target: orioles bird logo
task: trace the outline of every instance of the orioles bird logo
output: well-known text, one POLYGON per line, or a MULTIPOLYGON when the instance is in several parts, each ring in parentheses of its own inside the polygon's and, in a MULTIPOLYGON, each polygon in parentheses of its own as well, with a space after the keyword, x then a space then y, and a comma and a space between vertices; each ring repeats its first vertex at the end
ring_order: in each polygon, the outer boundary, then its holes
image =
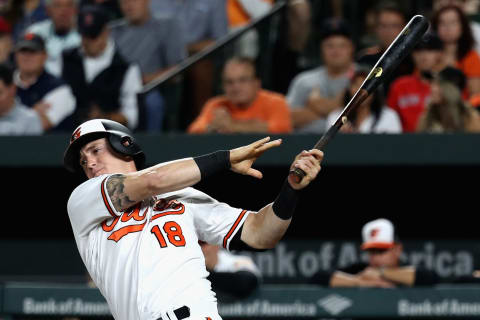
POLYGON ((80 137, 81 133, 81 128, 79 128, 72 134, 70 142, 72 143, 74 141, 78 138, 80 137))
POLYGON ((379 232, 379 229, 373 229, 372 231, 371 229, 370 236, 373 238, 375 238, 379 232))

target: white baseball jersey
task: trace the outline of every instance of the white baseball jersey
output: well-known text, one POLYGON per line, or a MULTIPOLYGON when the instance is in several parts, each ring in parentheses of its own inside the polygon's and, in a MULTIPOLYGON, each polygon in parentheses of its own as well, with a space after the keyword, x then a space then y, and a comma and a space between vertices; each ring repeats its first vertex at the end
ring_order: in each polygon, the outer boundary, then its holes
POLYGON ((172 315, 173 310, 185 305, 190 308, 191 315, 188 319, 221 319, 217 311, 216 299, 208 280, 204 257, 197 240, 220 245, 228 250, 230 242, 250 212, 230 207, 193 188, 186 188, 178 191, 155 196, 154 203, 145 201, 137 205, 127 212, 118 212, 114 209, 106 189, 106 182, 111 175, 103 175, 84 182, 74 190, 68 202, 68 212, 77 245, 81 256, 92 278, 107 301, 115 319, 136 320, 153 320, 161 317, 175 319, 172 315))

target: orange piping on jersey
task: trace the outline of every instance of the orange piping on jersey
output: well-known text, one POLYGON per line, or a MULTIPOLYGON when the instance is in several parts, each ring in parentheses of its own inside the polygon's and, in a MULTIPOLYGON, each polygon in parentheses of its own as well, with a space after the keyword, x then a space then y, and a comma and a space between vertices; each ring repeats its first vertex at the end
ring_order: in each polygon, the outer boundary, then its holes
POLYGON ((119 229, 112 233, 108 238, 108 240, 113 240, 117 242, 123 237, 128 234, 131 233, 142 231, 146 223, 145 221, 143 224, 134 225, 130 225, 119 229))
POLYGON ((101 185, 101 192, 104 203, 107 208, 107 209, 109 212, 113 217, 117 217, 117 216, 112 208, 111 208, 106 195, 105 192, 105 184, 108 177, 104 179, 101 185))
POLYGON ((150 219, 150 221, 152 221, 158 218, 169 215, 179 215, 184 213, 185 211, 185 206, 182 204, 180 209, 176 211, 169 211, 163 212, 153 215, 150 219))
POLYGON ((240 214, 238 218, 236 220, 234 224, 227 234, 224 238, 223 243, 223 247, 226 249, 227 244, 228 240, 234 231, 237 227, 240 222, 243 218, 243 217, 247 211, 248 210, 243 210, 240 214))

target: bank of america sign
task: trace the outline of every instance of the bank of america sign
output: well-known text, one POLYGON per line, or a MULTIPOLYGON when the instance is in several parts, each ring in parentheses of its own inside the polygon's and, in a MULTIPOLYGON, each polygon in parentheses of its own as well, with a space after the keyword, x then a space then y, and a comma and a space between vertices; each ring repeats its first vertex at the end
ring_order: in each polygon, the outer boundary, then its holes
POLYGON ((331 294, 317 301, 318 305, 331 315, 338 315, 338 314, 352 306, 353 304, 352 300, 337 294, 331 294))

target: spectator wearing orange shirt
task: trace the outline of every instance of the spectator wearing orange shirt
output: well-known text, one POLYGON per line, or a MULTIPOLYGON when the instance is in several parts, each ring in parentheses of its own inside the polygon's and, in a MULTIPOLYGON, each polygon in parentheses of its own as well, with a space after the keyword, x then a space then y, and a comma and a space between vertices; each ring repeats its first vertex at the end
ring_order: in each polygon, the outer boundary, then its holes
POLYGON ((469 96, 480 94, 480 57, 474 48, 474 40, 468 19, 460 8, 453 5, 441 7, 434 15, 432 21, 432 26, 444 44, 444 51, 445 65, 458 68, 467 76, 467 88, 469 96))
POLYGON ((242 57, 235 57, 226 62, 223 72, 223 86, 225 95, 213 98, 207 101, 200 114, 186 130, 190 133, 206 133, 210 132, 225 133, 270 133, 274 134, 289 133, 292 129, 289 110, 285 97, 280 94, 261 89, 261 81, 257 78, 255 65, 253 59, 242 57))

